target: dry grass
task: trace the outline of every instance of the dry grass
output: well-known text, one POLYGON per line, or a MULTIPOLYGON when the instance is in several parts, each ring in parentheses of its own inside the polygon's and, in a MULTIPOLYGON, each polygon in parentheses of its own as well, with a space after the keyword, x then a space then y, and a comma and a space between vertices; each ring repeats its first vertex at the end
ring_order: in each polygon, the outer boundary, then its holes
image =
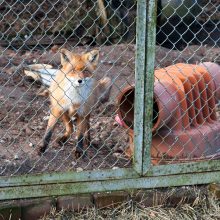
POLYGON ((130 201, 114 208, 106 207, 108 208, 98 209, 94 207, 85 210, 77 211, 72 211, 62 210, 58 213, 54 208, 49 215, 41 219, 44 220, 84 220, 82 219, 107 220, 113 219, 116 220, 143 220, 141 219, 150 220, 206 220, 220 220, 220 201, 212 197, 208 197, 204 195, 198 195, 192 204, 187 204, 183 201, 178 204, 174 207, 169 206, 165 204, 151 207, 145 207, 144 202, 133 202, 133 200, 130 201))

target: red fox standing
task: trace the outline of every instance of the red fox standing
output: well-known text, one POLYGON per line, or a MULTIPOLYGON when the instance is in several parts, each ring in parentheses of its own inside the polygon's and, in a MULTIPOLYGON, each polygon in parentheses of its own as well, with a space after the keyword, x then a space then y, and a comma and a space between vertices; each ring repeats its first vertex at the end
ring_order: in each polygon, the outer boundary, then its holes
POLYGON ((77 139, 76 154, 77 158, 82 155, 84 145, 90 146, 89 122, 91 110, 98 104, 108 98, 111 86, 111 82, 110 78, 106 77, 99 81, 93 78, 93 72, 97 67, 99 56, 99 51, 95 50, 81 55, 73 53, 65 49, 61 49, 61 60, 62 68, 57 74, 49 89, 49 95, 51 104, 50 109, 51 113, 49 119, 45 135, 43 139, 43 143, 39 149, 39 154, 44 153, 50 142, 53 131, 58 119, 62 120, 66 128, 64 135, 57 139, 59 143, 65 143, 69 138, 73 132, 73 126, 71 120, 72 116, 76 117, 77 128, 76 135, 77 139))

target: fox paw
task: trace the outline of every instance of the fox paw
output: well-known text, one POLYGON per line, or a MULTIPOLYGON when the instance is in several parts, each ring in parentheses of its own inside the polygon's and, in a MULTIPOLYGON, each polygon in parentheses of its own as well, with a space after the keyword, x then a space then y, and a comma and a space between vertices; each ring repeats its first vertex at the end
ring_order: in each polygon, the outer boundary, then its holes
POLYGON ((68 138, 68 137, 64 135, 65 136, 58 137, 56 140, 57 143, 61 145, 65 144, 67 142, 68 138))
POLYGON ((86 153, 86 152, 81 149, 76 149, 75 154, 76 159, 83 158, 85 158, 87 154, 86 153))
POLYGON ((42 145, 38 147, 37 149, 37 153, 40 157, 46 150, 46 146, 42 145))

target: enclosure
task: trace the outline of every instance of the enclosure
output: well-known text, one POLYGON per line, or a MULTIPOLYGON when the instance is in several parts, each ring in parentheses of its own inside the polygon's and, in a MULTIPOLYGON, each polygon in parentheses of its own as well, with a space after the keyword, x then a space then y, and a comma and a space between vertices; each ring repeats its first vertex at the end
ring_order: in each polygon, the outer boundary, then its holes
MULTIPOLYGON (((120 1, 99 0, 95 1, 64 1, 42 0, 4 1, 0 1, 0 24, 1 28, 0 39, 0 92, 0 175, 0 200, 120 190, 201 184, 219 181, 220 134, 219 108, 220 88, 220 60, 219 56, 220 34, 220 8, 218 2, 213 0, 205 1, 158 1, 154 0, 120 1), (82 122, 78 122, 79 112, 73 116, 67 124, 73 123, 73 131, 64 144, 57 143, 56 139, 66 131, 61 119, 58 121, 47 149, 39 155, 39 150, 46 132, 50 111, 51 100, 55 99, 60 106, 61 101, 53 94, 48 97, 48 87, 53 81, 63 92, 63 96, 67 97, 67 92, 75 86, 63 89, 64 85, 53 76, 67 64, 61 61, 63 47, 73 54, 91 54, 91 51, 99 51, 97 68, 92 70, 91 77, 99 85, 107 76, 111 83, 105 89, 93 94, 94 87, 86 99, 82 98, 83 106, 90 97, 101 97, 89 109, 82 122), (79 146, 86 138, 80 139, 77 133, 81 124, 89 116, 91 142, 76 155, 79 146), (107 96, 105 102, 100 102, 103 95, 107 96)), ((91 65, 97 57, 92 56, 91 65)), ((77 62, 71 67, 76 70, 77 62)), ((89 84, 85 82, 85 90, 89 84)), ((62 113, 67 113, 67 108, 62 113)))

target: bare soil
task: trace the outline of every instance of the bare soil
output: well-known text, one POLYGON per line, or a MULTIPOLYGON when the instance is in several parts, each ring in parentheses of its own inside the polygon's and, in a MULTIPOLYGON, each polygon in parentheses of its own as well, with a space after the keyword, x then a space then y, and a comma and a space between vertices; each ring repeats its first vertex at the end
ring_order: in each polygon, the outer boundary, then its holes
MULTIPOLYGON (((109 101, 98 108, 93 110, 90 123, 91 127, 92 146, 86 150, 87 154, 84 158, 75 159, 74 153, 76 144, 74 133, 66 146, 60 146, 54 141, 57 136, 62 133, 64 128, 62 124, 58 124, 48 151, 41 157, 36 154, 36 149, 42 138, 46 128, 49 111, 49 103, 48 99, 37 95, 41 88, 40 84, 29 80, 23 75, 22 68, 25 65, 35 63, 49 63, 57 68, 60 64, 60 59, 55 48, 48 49, 46 52, 40 49, 23 50, 21 49, 17 51, 12 49, 0 48, 2 52, 0 55, 0 150, 0 175, 4 176, 31 173, 38 173, 54 171, 60 171, 75 170, 79 171, 105 168, 114 169, 118 167, 127 167, 131 165, 131 161, 124 156, 124 151, 128 143, 128 137, 126 131, 115 122, 114 118, 117 112, 117 96, 123 88, 134 83, 134 63, 135 45, 120 44, 122 45, 104 46, 100 48, 100 65, 96 72, 96 77, 101 78, 104 76, 108 76, 112 79, 113 85, 109 101)), ((195 63, 207 61, 212 61, 220 64, 219 48, 193 45, 185 48, 184 51, 172 50, 157 46, 156 51, 155 68, 161 68, 175 63, 182 62, 195 63)), ((85 46, 73 48, 75 52, 81 52, 89 49, 85 46)), ((72 49, 67 43, 64 47, 72 49)))

